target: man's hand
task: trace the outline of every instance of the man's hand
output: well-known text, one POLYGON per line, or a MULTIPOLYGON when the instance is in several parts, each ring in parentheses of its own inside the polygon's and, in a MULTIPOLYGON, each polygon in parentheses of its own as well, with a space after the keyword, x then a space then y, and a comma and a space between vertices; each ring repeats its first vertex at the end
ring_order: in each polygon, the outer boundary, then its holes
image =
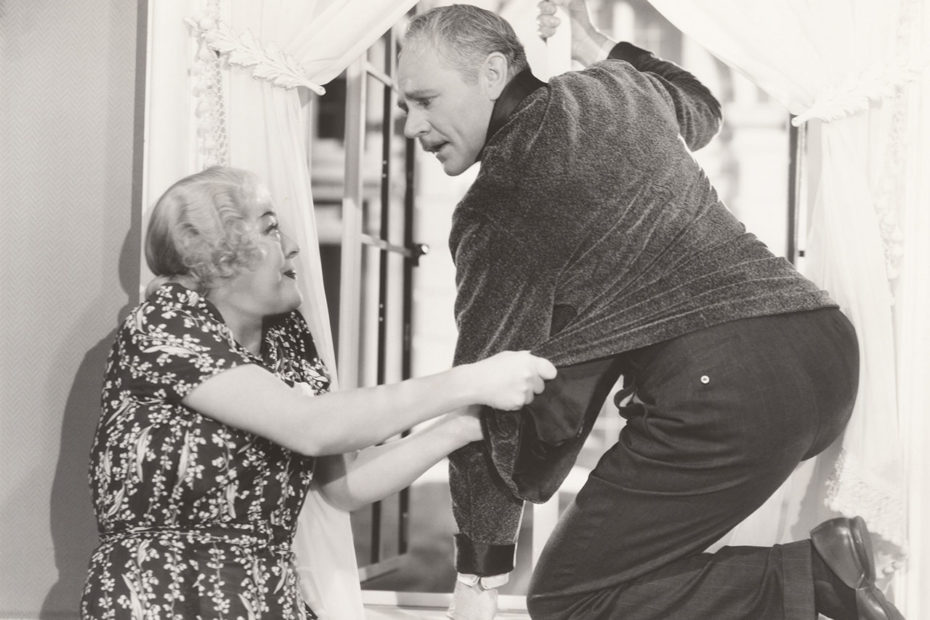
POLYGON ((562 8, 570 17, 572 58, 585 66, 604 59, 606 55, 603 50, 611 46, 611 40, 594 26, 585 0, 543 0, 538 3, 539 13, 537 18, 539 35, 545 39, 551 36, 560 25, 561 21, 556 13, 557 8, 562 8))
POLYGON ((454 620, 493 620, 497 610, 498 591, 494 589, 484 590, 479 587, 466 585, 460 581, 456 581, 452 602, 447 613, 448 617, 454 620))

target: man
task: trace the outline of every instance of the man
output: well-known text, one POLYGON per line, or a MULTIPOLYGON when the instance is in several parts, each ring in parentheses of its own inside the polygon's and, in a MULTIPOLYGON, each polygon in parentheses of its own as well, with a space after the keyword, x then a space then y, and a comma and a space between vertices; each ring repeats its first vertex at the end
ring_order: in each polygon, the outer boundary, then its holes
MULTIPOLYGON (((712 555, 702 551, 760 506, 802 460, 817 454, 838 436, 849 418, 858 382, 858 350, 853 328, 828 296, 764 246, 727 211, 689 151, 706 145, 720 126, 720 105, 691 74, 628 43, 615 44, 592 26, 583 0, 570 0, 574 58, 589 68, 540 82, 528 70, 524 51, 509 25, 493 13, 465 5, 438 8, 418 16, 410 24, 397 67, 401 106, 407 113, 405 132, 438 158, 447 174, 456 176, 480 160, 480 173, 454 213, 450 244, 456 268, 457 363, 466 363, 506 348, 527 348, 556 362, 560 373, 538 400, 518 414, 482 416, 485 441, 465 447, 449 459, 459 574, 450 616, 468 620, 494 617, 497 591, 511 569, 523 500, 545 501, 563 480, 613 383, 623 375, 626 423, 618 443, 607 451, 559 523, 534 572, 527 603, 532 618, 639 619, 814 618, 816 610, 837 619, 897 619, 901 617, 876 587, 867 530, 861 519, 836 518, 816 528, 810 539, 770 548, 725 548, 712 555)), ((554 4, 543 1, 540 25, 551 34, 554 4)))

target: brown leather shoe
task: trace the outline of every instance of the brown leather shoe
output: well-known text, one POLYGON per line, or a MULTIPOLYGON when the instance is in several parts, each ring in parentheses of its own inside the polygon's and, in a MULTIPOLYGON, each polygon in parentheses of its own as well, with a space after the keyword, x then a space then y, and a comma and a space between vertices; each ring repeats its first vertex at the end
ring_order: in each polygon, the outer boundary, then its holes
POLYGON ((820 524, 811 531, 811 540, 814 548, 824 562, 844 584, 855 591, 857 604, 858 620, 904 620, 903 615, 889 602, 875 584, 875 567, 870 535, 863 519, 859 516, 852 518, 835 518, 820 524))

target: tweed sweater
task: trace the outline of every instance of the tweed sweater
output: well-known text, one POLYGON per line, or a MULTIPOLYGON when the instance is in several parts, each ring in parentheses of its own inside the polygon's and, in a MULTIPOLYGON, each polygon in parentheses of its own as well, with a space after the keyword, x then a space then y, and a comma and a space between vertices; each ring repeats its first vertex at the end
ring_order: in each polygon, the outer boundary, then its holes
MULTIPOLYGON (((708 90, 687 72, 629 44, 619 44, 608 59, 582 71, 565 73, 528 92, 488 134, 477 179, 455 210, 450 240, 458 288, 455 311, 459 334, 455 363, 468 363, 506 349, 529 349, 561 366, 612 356, 731 320, 834 306, 828 295, 798 273, 786 259, 775 256, 727 210, 691 153, 713 138, 720 124, 720 106, 708 90)), ((520 415, 495 412, 483 416, 488 440, 454 454, 451 467, 454 511, 460 531, 459 570, 483 572, 462 555, 462 542, 480 546, 511 545, 515 540, 522 508, 521 492, 511 481, 514 442, 523 427, 520 415)))

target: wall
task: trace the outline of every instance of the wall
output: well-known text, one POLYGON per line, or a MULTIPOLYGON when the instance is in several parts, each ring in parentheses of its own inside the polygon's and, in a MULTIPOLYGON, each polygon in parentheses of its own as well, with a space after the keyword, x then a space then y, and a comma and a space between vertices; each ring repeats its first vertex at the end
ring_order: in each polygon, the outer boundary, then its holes
POLYGON ((75 618, 86 565, 96 537, 86 476, 87 456, 99 407, 99 389, 107 348, 118 321, 137 300, 139 264, 139 224, 133 143, 139 138, 142 66, 144 47, 137 43, 137 32, 144 33, 145 3, 122 0, 0 0, 0 417, 0 618, 75 618))

